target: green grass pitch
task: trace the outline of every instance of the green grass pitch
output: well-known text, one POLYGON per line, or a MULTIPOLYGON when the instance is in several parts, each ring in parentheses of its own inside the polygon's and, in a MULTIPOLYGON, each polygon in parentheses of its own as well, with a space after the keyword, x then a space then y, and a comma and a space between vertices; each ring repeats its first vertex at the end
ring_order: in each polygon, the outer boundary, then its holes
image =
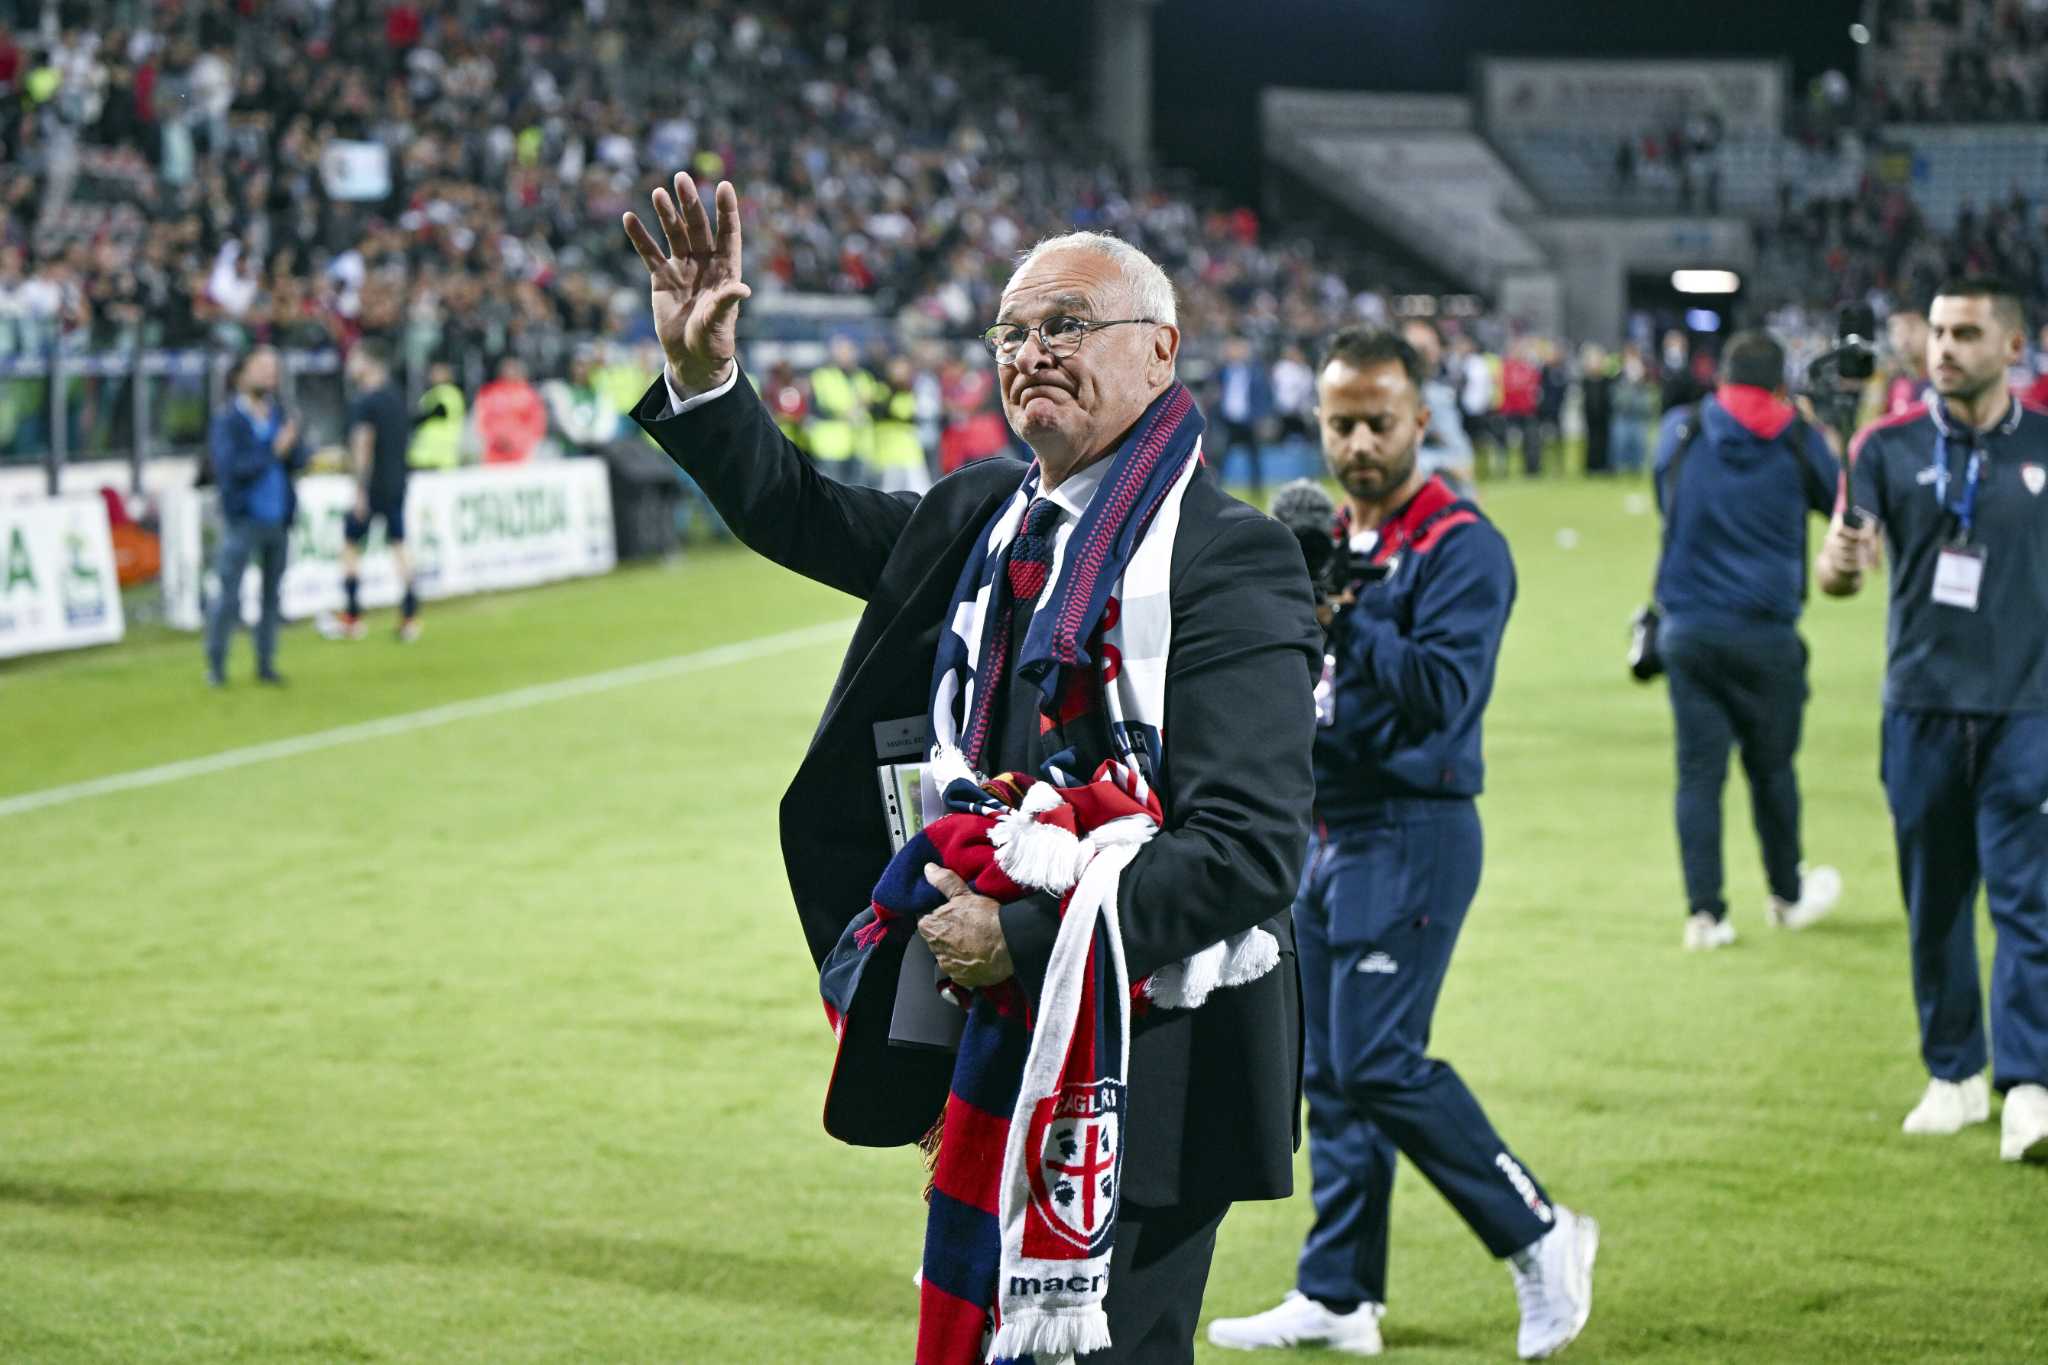
MULTIPOLYGON (((921 1170, 913 1153, 842 1149, 817 1124, 831 1044, 781 872, 773 808, 820 712, 840 651, 817 642, 531 706, 0 818, 0 1361, 887 1362, 911 1358, 921 1170)), ((1841 865, 1848 892, 1835 917, 1802 936, 1770 933, 1740 778, 1730 785, 1728 858, 1739 945, 1708 957, 1682 954, 1666 700, 1622 674, 1623 623, 1643 594, 1655 528, 1634 485, 1508 485, 1489 500, 1518 555, 1522 586, 1489 723, 1486 878, 1439 1011, 1434 1050, 1455 1063, 1553 1195, 1603 1221, 1595 1315, 1567 1359, 1639 1362, 2015 1361, 2048 1359, 2048 1172, 1998 1163, 1995 1123, 1951 1139, 1904 1139, 1897 1124, 1920 1090, 1899 900, 1875 756, 1883 596, 1812 605, 1813 692, 1802 764, 1809 856, 1841 865)), ((288 631, 283 694, 254 688, 243 638, 226 694, 203 689, 197 640, 144 629, 120 647, 0 667, 0 798, 852 617, 856 604, 735 551, 699 550, 667 568, 430 608, 424 642, 336 644, 288 631)), ((1515 1309, 1509 1281, 1417 1174, 1405 1170, 1395 1210, 1388 1358, 1432 1362, 1512 1360, 1515 1309)), ((1225 1224, 1205 1312, 1254 1312, 1287 1289, 1309 1207, 1294 1201, 1240 1206, 1225 1224)))

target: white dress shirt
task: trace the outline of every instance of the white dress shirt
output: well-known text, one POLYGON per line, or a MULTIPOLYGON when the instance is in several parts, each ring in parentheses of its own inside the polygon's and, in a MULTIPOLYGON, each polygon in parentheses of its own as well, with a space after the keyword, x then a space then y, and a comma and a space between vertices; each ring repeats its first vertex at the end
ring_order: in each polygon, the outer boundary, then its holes
POLYGON ((672 375, 665 364, 663 371, 664 384, 670 400, 670 406, 664 417, 671 418, 685 414, 731 392, 738 380, 739 373, 738 366, 734 363, 726 380, 715 388, 687 399, 683 398, 674 385, 672 375))

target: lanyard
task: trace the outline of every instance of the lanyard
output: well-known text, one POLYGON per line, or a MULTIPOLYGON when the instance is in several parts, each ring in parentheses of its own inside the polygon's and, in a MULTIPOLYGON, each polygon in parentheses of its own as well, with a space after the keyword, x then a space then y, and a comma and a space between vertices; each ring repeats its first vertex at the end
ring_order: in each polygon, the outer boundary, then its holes
MULTIPOLYGON (((1973 532, 1977 500, 1985 459, 1985 441, 1990 433, 1979 434, 1971 433, 1970 457, 1965 470, 1961 497, 1952 504, 1948 497, 1952 466, 1950 418, 1943 404, 1937 401, 1929 406, 1938 434, 1935 457, 1936 475, 1933 490, 1943 509, 1954 517, 1963 542, 1968 542, 1973 532)), ((2017 401, 2011 401, 2007 416, 1992 430, 2009 435, 2019 424, 2023 410, 2017 401)))
POLYGON ((1947 495, 1952 459, 1948 434, 1944 431, 1937 440, 1937 457, 1940 474, 1935 490, 1945 510, 1955 517, 1962 542, 1968 542, 1973 534, 1977 496, 1981 481, 1984 456, 1982 446, 1973 444, 1964 474, 1962 492, 1956 501, 1950 502, 1947 495))

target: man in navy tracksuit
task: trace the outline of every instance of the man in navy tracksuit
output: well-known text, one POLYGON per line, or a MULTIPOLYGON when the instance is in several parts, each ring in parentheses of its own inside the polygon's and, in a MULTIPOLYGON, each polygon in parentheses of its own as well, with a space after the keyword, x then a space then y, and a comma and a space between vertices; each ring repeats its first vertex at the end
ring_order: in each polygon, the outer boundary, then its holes
POLYGON ((1683 944, 1694 951, 1715 949, 1735 940, 1723 896, 1722 797, 1731 745, 1740 749, 1769 891, 1767 915, 1778 928, 1802 929, 1833 908, 1841 883, 1833 867, 1801 869, 1800 800, 1794 766, 1807 696, 1807 650, 1795 627, 1805 599, 1808 513, 1830 514, 1840 474, 1823 435, 1799 418, 1784 392, 1785 352, 1767 333, 1749 330, 1732 336, 1723 354, 1717 394, 1666 416, 1653 476, 1665 530, 1655 595, 1664 617, 1658 645, 1668 673, 1677 752, 1676 820, 1688 911, 1683 944))
POLYGON ((1516 584, 1507 544, 1477 508, 1419 467, 1416 454, 1428 422, 1422 361, 1407 342, 1388 332, 1355 328, 1333 338, 1317 386, 1326 462, 1348 496, 1339 526, 1371 563, 1327 610, 1329 643, 1314 753, 1318 818, 1294 912, 1302 983, 1315 1221, 1301 1256, 1295 1294, 1258 1316, 1212 1322, 1211 1342, 1244 1349, 1304 1345, 1376 1355, 1385 1295, 1388 1219, 1397 1148, 1425 1173, 1495 1256, 1509 1260, 1522 1310, 1518 1349, 1524 1359, 1552 1355, 1577 1336, 1589 1316, 1597 1225, 1553 1202, 1495 1131, 1455 1070, 1425 1053, 1433 1012, 1460 928, 1478 886, 1483 841, 1474 799, 1482 788, 1481 722, 1516 584))
POLYGON ((234 398, 213 417, 209 433, 209 454, 221 501, 223 532, 216 565, 220 588, 207 617, 205 636, 207 678, 212 687, 224 686, 226 650, 234 626, 241 622, 241 585, 247 566, 254 560, 261 572, 261 614, 253 632, 259 681, 275 685, 283 682, 274 665, 281 612, 280 594, 296 500, 292 476, 305 465, 309 453, 295 419, 287 417, 276 400, 279 361, 276 351, 262 346, 246 355, 236 375, 234 398))
POLYGON ((1882 761, 1909 921, 1912 973, 1928 1088, 1902 1126, 1908 1134, 1950 1134, 1989 1118, 1986 1041, 1974 930, 1974 905, 1981 880, 1997 935, 1990 994, 1992 1082, 2004 1094, 2001 1157, 2048 1161, 2048 415, 2018 403, 2005 377, 2024 352, 2025 326, 2016 295, 1998 282, 1974 280, 1943 287, 1929 309, 1931 375, 1936 398, 1865 429, 1852 446, 1847 495, 1821 554, 1817 577, 1833 596, 1857 592, 1881 529, 1892 563, 1882 761))

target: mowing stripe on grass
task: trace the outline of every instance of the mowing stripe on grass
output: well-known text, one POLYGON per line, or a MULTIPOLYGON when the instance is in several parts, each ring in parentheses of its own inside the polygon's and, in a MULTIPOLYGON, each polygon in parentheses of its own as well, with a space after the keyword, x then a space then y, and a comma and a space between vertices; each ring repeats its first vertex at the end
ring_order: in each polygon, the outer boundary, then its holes
POLYGON ((458 721, 493 715, 744 662, 817 645, 844 641, 854 622, 849 618, 578 677, 530 686, 392 716, 0 799, 0 819, 113 793, 136 790, 365 741, 409 733, 458 721))

